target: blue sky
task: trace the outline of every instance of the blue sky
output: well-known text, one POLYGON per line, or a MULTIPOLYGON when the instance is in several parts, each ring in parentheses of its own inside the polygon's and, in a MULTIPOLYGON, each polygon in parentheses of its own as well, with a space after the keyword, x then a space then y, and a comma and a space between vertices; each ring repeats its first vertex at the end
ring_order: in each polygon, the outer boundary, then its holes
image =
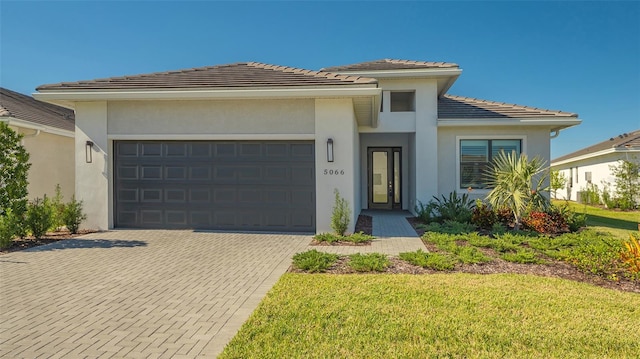
POLYGON ((0 85, 19 92, 33 93, 40 84, 162 71, 246 61, 255 61, 317 70, 323 67, 387 58, 456 62, 464 71, 449 93, 458 95, 578 113, 583 122, 580 126, 563 131, 552 143, 552 157, 557 157, 625 132, 640 129, 640 1, 581 2, 334 2, 260 2, 76 1, 0 1, 0 85))

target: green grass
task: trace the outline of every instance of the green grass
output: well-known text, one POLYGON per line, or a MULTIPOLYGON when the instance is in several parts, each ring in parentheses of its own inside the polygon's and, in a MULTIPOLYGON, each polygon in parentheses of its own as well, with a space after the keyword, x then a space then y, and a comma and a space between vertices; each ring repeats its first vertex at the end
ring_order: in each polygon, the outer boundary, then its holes
POLYGON ((620 238, 627 239, 631 231, 637 233, 638 229, 638 223, 640 223, 640 211, 627 211, 611 210, 603 208, 581 204, 575 202, 557 201, 553 201, 554 205, 562 205, 567 204, 569 208, 578 213, 583 213, 587 215, 587 226, 592 227, 597 230, 606 231, 615 235, 620 238))
POLYGON ((636 358, 640 350, 640 295, 605 289, 562 279, 510 274, 478 275, 458 273, 423 276, 401 275, 309 275, 288 273, 283 276, 218 358, 487 358, 636 358))

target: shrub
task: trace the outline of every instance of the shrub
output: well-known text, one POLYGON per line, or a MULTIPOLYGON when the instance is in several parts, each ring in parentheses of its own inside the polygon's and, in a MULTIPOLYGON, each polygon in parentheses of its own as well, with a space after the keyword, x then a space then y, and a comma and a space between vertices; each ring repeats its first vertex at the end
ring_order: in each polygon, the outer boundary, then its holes
POLYGON ((527 214, 522 220, 522 222, 524 229, 528 229, 543 234, 555 234, 568 232, 569 229, 563 214, 559 211, 551 209, 547 212, 534 211, 527 214))
POLYGON ((495 211, 496 217, 498 222, 502 224, 505 228, 508 228, 513 225, 515 219, 514 218, 513 212, 508 208, 503 207, 496 210, 495 211))
POLYGON ((43 199, 37 198, 30 202, 27 207, 26 219, 25 222, 27 227, 31 232, 33 236, 37 239, 41 238, 53 224, 53 211, 48 198, 47 198, 46 194, 43 199))
POLYGON ((525 248, 521 248, 514 253, 512 252, 502 254, 501 257, 504 260, 510 262, 526 264, 534 264, 543 263, 543 261, 539 259, 534 251, 525 248))
POLYGON ((453 269, 455 263, 453 259, 449 256, 437 253, 431 253, 425 252, 421 250, 418 250, 414 252, 405 252, 399 254, 399 258, 408 262, 414 265, 420 266, 424 268, 428 268, 436 270, 449 270, 453 269))
POLYGON ((370 272, 374 271, 381 272, 385 271, 390 264, 390 262, 386 255, 378 253, 361 254, 357 253, 350 256, 349 266, 355 270, 359 272, 370 272))
POLYGON ((467 223, 463 223, 447 220, 443 224, 437 223, 432 223, 426 226, 425 229, 427 232, 431 232, 451 234, 461 234, 474 232, 476 228, 474 225, 467 223))
POLYGON ((0 248, 6 248, 10 247, 12 243, 15 236, 16 228, 16 221, 13 213, 11 209, 7 209, 5 213, 0 214, 0 248))
POLYGON ((596 184, 587 184, 587 186, 581 190, 581 203, 592 205, 598 205, 601 203, 600 196, 600 192, 596 184))
POLYGON ((29 154, 21 143, 22 135, 15 132, 5 122, 0 122, 0 163, 0 215, 4 213, 7 209, 11 209, 14 214, 19 217, 26 211, 27 203, 27 198, 28 172, 31 165, 29 162, 29 154))
POLYGON ((543 193, 549 189, 543 186, 546 179, 544 161, 537 157, 529 161, 525 154, 517 155, 514 151, 508 154, 502 151, 494 158, 493 166, 487 173, 488 183, 492 190, 487 196, 487 200, 495 208, 509 208, 513 213, 515 230, 519 229, 521 219, 526 210, 545 210, 549 204, 549 200, 543 193))
POLYGON ((483 247, 487 248, 491 246, 489 245, 495 240, 487 236, 482 235, 475 233, 471 233, 467 238, 468 242, 472 245, 478 247, 483 247))
POLYGON ((499 235, 489 243, 489 247, 497 251, 502 253, 509 252, 515 252, 519 249, 521 244, 528 240, 523 236, 518 234, 506 233, 505 234, 499 235))
POLYGON ((320 252, 314 249, 304 252, 298 253, 293 256, 293 262, 294 266, 302 270, 307 271, 311 273, 320 272, 324 272, 336 262, 339 256, 335 254, 320 252))
POLYGON ((491 231, 492 235, 500 235, 505 233, 507 229, 506 228, 504 224, 500 222, 495 222, 491 228, 491 231))
POLYGON ((430 223, 434 221, 435 216, 433 212, 436 205, 433 201, 431 201, 425 205, 420 201, 418 201, 418 203, 415 208, 417 215, 417 217, 421 219, 424 223, 430 223))
POLYGON ((457 259, 461 262, 467 264, 473 264, 490 262, 491 258, 488 257, 478 250, 477 248, 469 246, 460 246, 456 245, 453 248, 452 253, 456 255, 457 259))
POLYGON ((472 211, 471 223, 480 228, 485 229, 491 229, 498 219, 496 213, 487 205, 480 200, 477 200, 475 206, 472 211))
POLYGON ((86 214, 83 213, 83 201, 76 201, 75 196, 73 196, 71 201, 63 207, 62 219, 63 223, 71 233, 76 234, 82 221, 86 219, 86 214))
POLYGON ((465 192, 462 196, 458 196, 457 192, 454 191, 449 194, 448 198, 443 195, 439 198, 434 196, 435 204, 434 210, 438 222, 451 221, 466 223, 470 222, 472 213, 473 201, 469 199, 469 195, 465 192))
POLYGON ((585 230, 578 233, 571 233, 563 235, 555 239, 570 241, 575 243, 559 249, 555 251, 546 251, 545 253, 552 257, 566 261, 585 272, 601 275, 610 275, 619 271, 619 256, 622 246, 621 241, 607 234, 590 230, 585 230))
POLYGON ((638 201, 640 197, 640 162, 636 161, 620 160, 618 165, 609 166, 611 173, 615 178, 614 181, 616 189, 616 193, 618 198, 619 208, 623 210, 628 210, 633 209, 638 205, 638 201))
POLYGON ((350 222, 351 212, 348 202, 340 196, 339 192, 336 188, 334 191, 335 197, 335 202, 332 213, 331 222, 331 226, 334 231, 340 236, 344 236, 350 222))
POLYGON ((551 212, 556 214, 563 218, 567 226, 568 231, 575 232, 582 228, 586 225, 586 214, 577 213, 569 208, 570 207, 566 204, 559 206, 554 206, 551 208, 551 212))
POLYGON ((58 231, 65 225, 64 220, 64 212, 65 206, 62 201, 63 197, 61 193, 61 188, 58 183, 55 188, 55 195, 51 198, 50 203, 53 212, 52 215, 52 222, 53 224, 51 229, 58 231))
POLYGON ((620 257, 623 263, 627 266, 628 270, 632 273, 640 273, 640 238, 636 238, 630 233, 630 240, 623 242, 624 247, 620 254, 620 257))
POLYGON ((319 233, 313 236, 313 238, 318 242, 322 242, 333 243, 337 242, 343 238, 333 233, 319 233))
POLYGON ((344 241, 355 243, 365 243, 370 242, 376 237, 363 233, 365 232, 359 231, 361 232, 354 233, 348 236, 344 237, 343 238, 344 241))

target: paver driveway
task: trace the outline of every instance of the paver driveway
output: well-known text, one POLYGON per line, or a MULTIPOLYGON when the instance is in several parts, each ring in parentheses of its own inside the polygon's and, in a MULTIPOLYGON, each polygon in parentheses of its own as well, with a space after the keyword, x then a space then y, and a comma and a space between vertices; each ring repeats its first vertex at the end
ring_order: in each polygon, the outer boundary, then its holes
POLYGON ((290 264, 292 254, 306 250, 310 239, 308 235, 220 233, 184 231, 119 230, 111 232, 90 234, 81 238, 0 256, 0 357, 14 358, 81 357, 174 358, 215 357, 256 307, 261 299, 290 264))

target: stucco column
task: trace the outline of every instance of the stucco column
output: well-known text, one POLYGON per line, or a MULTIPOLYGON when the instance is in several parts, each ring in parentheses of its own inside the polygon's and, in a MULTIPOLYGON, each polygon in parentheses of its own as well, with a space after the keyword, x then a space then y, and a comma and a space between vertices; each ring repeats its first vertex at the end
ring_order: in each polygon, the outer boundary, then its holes
POLYGON ((316 99, 315 104, 316 183, 316 232, 331 232, 331 216, 335 198, 333 190, 337 189, 342 197, 348 201, 353 215, 347 232, 353 232, 360 208, 359 201, 358 161, 359 157, 357 135, 357 127, 351 99, 316 99), (334 157, 334 162, 327 162, 327 139, 333 139, 334 157))
POLYGON ((107 133, 107 102, 76 102, 75 122, 76 126, 75 137, 75 161, 76 165, 75 188, 76 200, 83 200, 83 208, 88 218, 82 223, 81 228, 104 230, 109 229, 109 167, 109 157, 107 133), (94 142, 91 150, 91 163, 87 163, 87 141, 94 142))
POLYGON ((415 165, 415 172, 416 200, 426 204, 433 196, 438 194, 438 139, 437 116, 437 85, 435 81, 431 81, 420 85, 416 89, 416 121, 415 144, 415 165))

